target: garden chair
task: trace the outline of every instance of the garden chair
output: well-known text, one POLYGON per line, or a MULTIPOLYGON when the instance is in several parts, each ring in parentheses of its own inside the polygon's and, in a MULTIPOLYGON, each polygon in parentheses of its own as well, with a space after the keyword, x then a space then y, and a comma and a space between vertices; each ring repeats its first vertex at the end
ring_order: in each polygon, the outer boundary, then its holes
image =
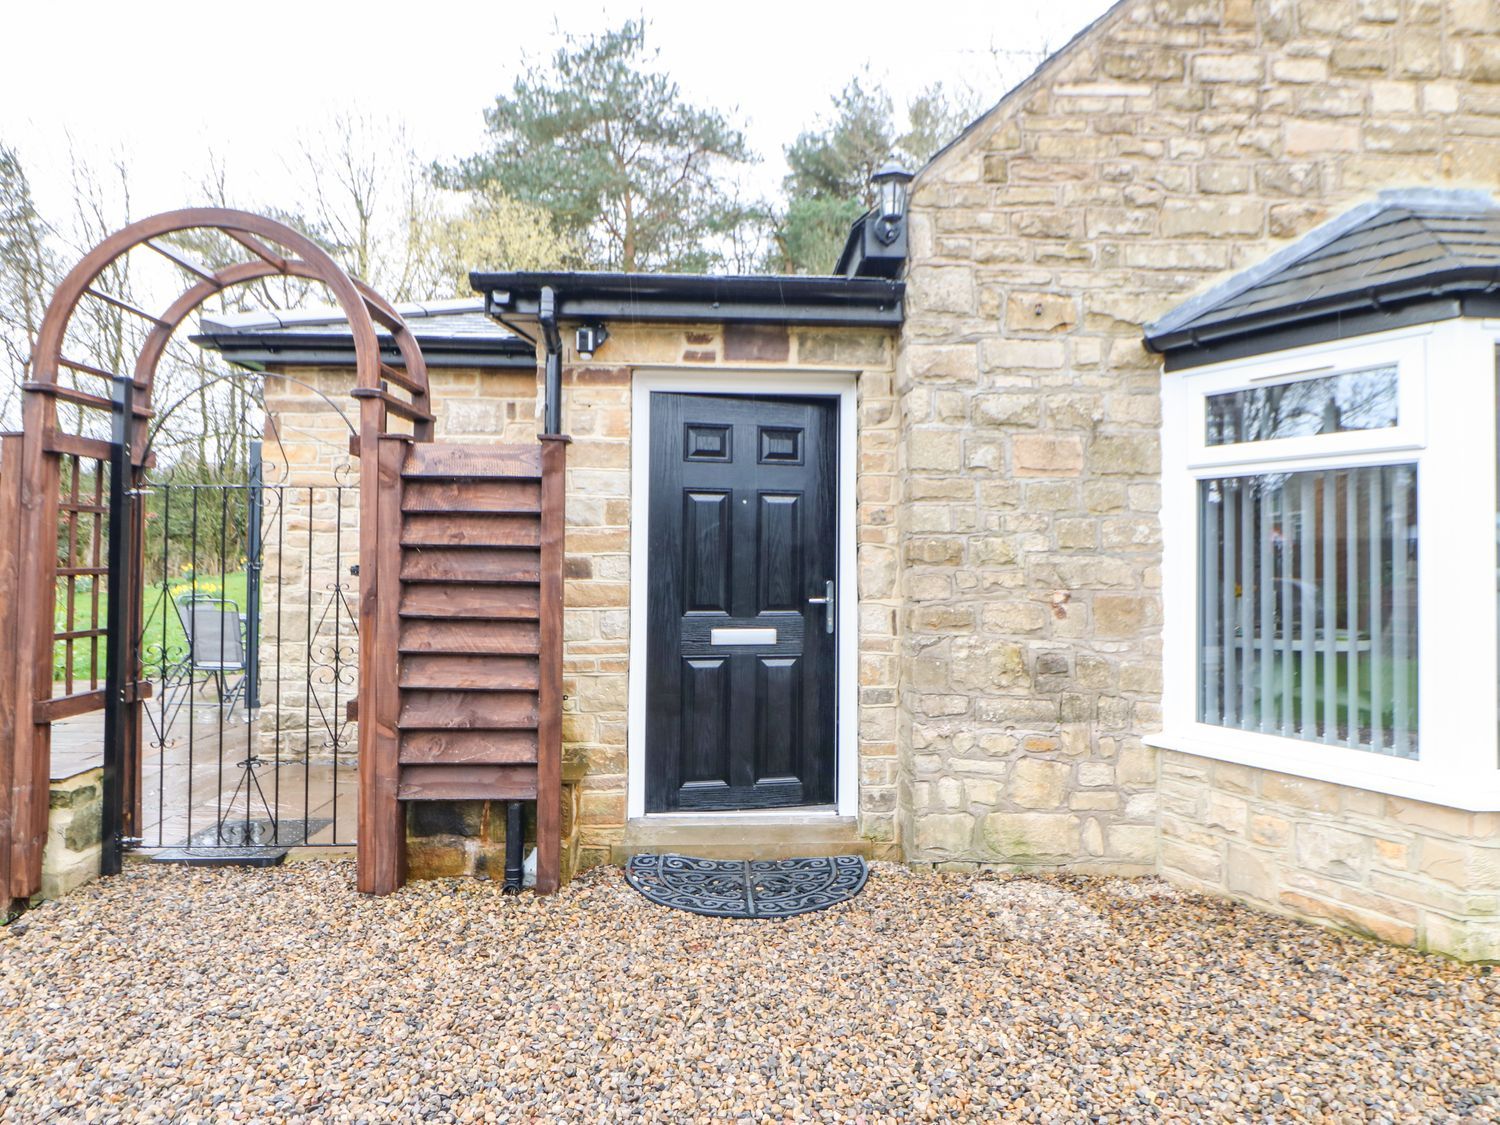
POLYGON ((188 642, 188 654, 184 664, 190 691, 201 677, 214 679, 219 704, 229 704, 228 717, 232 717, 235 707, 245 701, 248 669, 243 618, 236 603, 228 599, 190 595, 176 599, 176 608, 188 642))

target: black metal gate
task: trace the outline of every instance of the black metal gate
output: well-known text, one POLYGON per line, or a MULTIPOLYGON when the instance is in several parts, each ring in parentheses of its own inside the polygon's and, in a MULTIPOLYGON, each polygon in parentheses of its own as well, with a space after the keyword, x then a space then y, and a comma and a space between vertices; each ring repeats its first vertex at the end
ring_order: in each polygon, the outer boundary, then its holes
MULTIPOLYGON (((107 816, 136 828, 126 843, 170 860, 268 860, 290 847, 353 846, 357 819, 357 739, 349 708, 357 681, 357 488, 349 483, 347 453, 321 462, 315 445, 287 449, 272 419, 258 418, 244 457, 213 465, 178 458, 137 473, 135 487, 111 490, 109 545, 112 586, 136 594, 108 607, 110 668, 137 668, 136 679, 150 684, 149 698, 132 706, 111 681, 105 715, 107 816)), ((124 448, 124 431, 117 423, 116 448, 124 448)))

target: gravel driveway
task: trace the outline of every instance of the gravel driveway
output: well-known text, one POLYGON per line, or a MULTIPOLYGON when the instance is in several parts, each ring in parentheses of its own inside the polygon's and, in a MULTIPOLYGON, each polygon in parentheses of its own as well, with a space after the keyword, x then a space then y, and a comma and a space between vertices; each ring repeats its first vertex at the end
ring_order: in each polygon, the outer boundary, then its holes
POLYGON ((551 900, 500 897, 496 884, 469 881, 418 883, 384 900, 357 896, 351 863, 330 861, 259 872, 140 867, 33 912, 0 935, 0 1120, 612 1120, 621 1118, 827 1120, 1078 1120, 1086 1117, 1395 1120, 1500 1120, 1500 973, 1347 938, 1143 881, 919 875, 881 864, 854 902, 784 922, 720 921, 654 907, 625 886, 617 868, 594 871, 551 900))

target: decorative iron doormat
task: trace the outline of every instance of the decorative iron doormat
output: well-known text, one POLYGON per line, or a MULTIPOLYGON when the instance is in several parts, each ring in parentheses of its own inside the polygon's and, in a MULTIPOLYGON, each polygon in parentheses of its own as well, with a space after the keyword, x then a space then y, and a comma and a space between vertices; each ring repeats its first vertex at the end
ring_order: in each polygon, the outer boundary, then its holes
POLYGON ((626 881, 645 897, 658 904, 703 915, 736 918, 782 918, 826 908, 851 899, 863 889, 869 872, 864 859, 858 856, 751 861, 703 859, 672 854, 636 854, 629 859, 625 872, 626 881))

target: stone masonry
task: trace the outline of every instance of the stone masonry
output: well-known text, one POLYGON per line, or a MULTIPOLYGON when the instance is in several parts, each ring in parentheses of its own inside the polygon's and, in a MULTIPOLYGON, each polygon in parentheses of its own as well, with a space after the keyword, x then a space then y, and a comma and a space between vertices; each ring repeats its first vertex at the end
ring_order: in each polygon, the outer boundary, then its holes
POLYGON ((898 565, 896 507, 898 433, 889 332, 728 326, 636 326, 612 324, 610 341, 586 364, 569 352, 564 367, 564 429, 574 437, 568 453, 564 741, 566 765, 581 773, 579 817, 582 866, 606 862, 626 823, 627 698, 628 692, 630 521, 646 514, 632 510, 630 467, 632 371, 637 368, 746 372, 745 391, 755 391, 753 372, 858 371, 858 437, 857 531, 861 615, 859 643, 859 829, 889 853, 896 845, 898 565))
POLYGON ((39 897, 43 899, 57 899, 98 877, 102 850, 103 796, 103 772, 100 766, 63 778, 54 778, 50 781, 48 824, 43 854, 42 879, 39 897))
POLYGON ((904 619, 901 657, 903 840, 913 861, 1153 870, 1158 860, 1157 761, 1142 739, 1158 729, 1160 688, 1159 361, 1141 346, 1142 324, 1383 188, 1435 185, 1493 188, 1500 183, 1500 6, 1489 0, 1124 0, 1053 58, 925 168, 913 185, 909 301, 896 382, 902 409, 904 619))
POLYGON ((1270 911, 1319 920, 1383 940, 1437 950, 1469 960, 1500 960, 1500 813, 1476 813, 1165 751, 1161 763, 1161 871, 1175 882, 1239 899, 1270 911))
MULTIPOLYGON (((1151 749, 1160 725, 1162 599, 1192 592, 1161 590, 1160 361, 1142 348, 1142 324, 1382 189, 1428 185, 1493 189, 1500 183, 1500 6, 1489 0, 1123 0, 934 159, 913 184, 907 318, 898 346, 883 332, 611 324, 612 337, 591 361, 565 356, 565 427, 569 433, 564 744, 571 854, 581 866, 604 861, 625 830, 630 569, 632 383, 639 369, 858 373, 858 446, 860 830, 887 854, 925 865, 1149 872, 1269 908, 1471 958, 1500 956, 1495 814, 1472 814, 1151 749)), ((440 438, 531 441, 540 404, 534 375, 434 372, 440 438)), ((500 843, 494 810, 477 806, 427 813, 412 829, 416 865, 433 872, 493 870, 500 843)))
MULTIPOLYGON (((632 379, 637 368, 746 372, 746 391, 755 390, 753 372, 857 372, 859 408, 857 527, 861 613, 859 653, 860 832, 890 854, 896 848, 898 551, 897 544, 897 428, 891 333, 872 331, 614 324, 609 342, 587 363, 569 351, 564 364, 564 429, 574 438, 568 452, 565 584, 564 748, 569 859, 582 867, 606 861, 625 829, 631 524, 632 511, 630 465, 632 379)), ((535 374, 435 369, 429 379, 440 441, 533 442, 539 429, 540 395, 535 374)), ((268 402, 297 485, 349 481, 342 532, 345 567, 358 558, 357 474, 349 464, 345 427, 325 404, 303 386, 268 383, 268 402)), ((409 820, 410 858, 414 874, 494 873, 503 865, 503 818, 477 801, 431 810, 409 820)), ((304 679, 305 620, 288 629, 280 667, 285 690, 294 694, 304 679)), ((351 382, 348 370, 289 372, 342 404, 351 382)), ((332 556, 332 538, 327 526, 314 532, 315 558, 332 556)), ((269 668, 277 650, 274 623, 266 622, 265 658, 269 668)), ((292 723, 301 724, 301 706, 288 711, 292 723)), ((296 582, 294 559, 283 581, 296 582)), ((357 595, 357 579, 349 579, 351 599, 357 595)), ((262 698, 274 689, 268 675, 262 698)))

